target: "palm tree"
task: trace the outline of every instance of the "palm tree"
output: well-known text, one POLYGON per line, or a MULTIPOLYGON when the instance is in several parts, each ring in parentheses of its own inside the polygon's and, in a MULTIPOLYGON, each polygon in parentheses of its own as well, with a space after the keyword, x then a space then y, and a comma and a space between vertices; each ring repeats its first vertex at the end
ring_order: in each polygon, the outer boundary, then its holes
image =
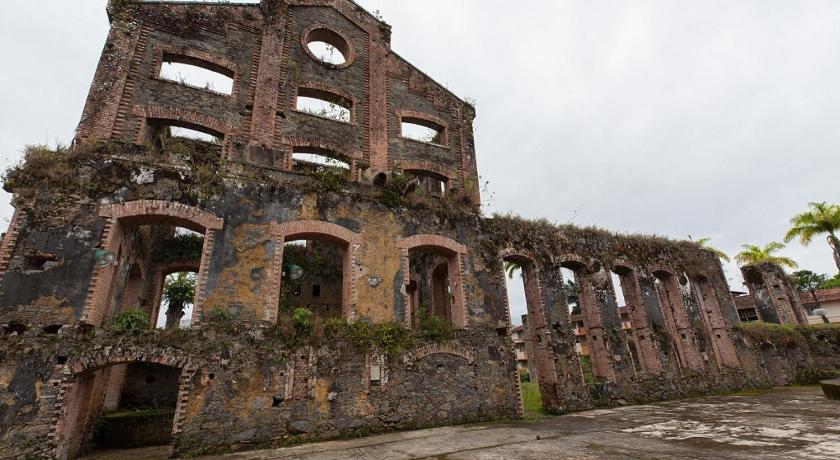
POLYGON ((719 258, 727 262, 731 261, 730 257, 723 251, 709 245, 711 238, 707 237, 702 237, 704 238, 699 238, 696 242, 701 248, 709 251, 716 255, 719 258))
POLYGON ((762 247, 758 245, 748 244, 742 245, 743 250, 734 257, 735 261, 742 265, 747 265, 767 262, 794 269, 798 268, 798 264, 793 260, 787 257, 774 255, 774 253, 784 248, 784 244, 777 242, 771 242, 762 247))
POLYGON ((791 226, 784 238, 785 243, 797 238, 805 246, 809 245, 815 236, 825 234, 829 244, 832 248, 835 262, 840 271, 840 239, 836 236, 840 229, 840 205, 823 202, 810 202, 808 211, 796 215, 790 220, 791 226))
POLYGON ((177 328, 184 313, 185 306, 192 303, 195 294, 196 280, 196 274, 188 272, 179 272, 166 278, 163 291, 163 297, 168 306, 166 313, 166 322, 165 327, 167 330, 177 328))

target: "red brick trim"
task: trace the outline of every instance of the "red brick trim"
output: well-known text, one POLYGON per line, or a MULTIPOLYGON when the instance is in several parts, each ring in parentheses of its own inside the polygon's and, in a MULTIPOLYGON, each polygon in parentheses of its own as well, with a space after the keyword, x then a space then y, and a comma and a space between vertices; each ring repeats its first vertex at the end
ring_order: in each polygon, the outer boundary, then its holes
MULTIPOLYGON (((169 222, 204 234, 204 244, 197 282, 193 311, 193 324, 197 324, 201 317, 201 308, 206 295, 206 286, 208 274, 207 264, 214 245, 214 232, 222 228, 223 220, 208 212, 179 203, 153 200, 141 200, 118 204, 104 205, 100 210, 100 216, 107 218, 100 247, 118 254, 123 225, 145 225, 165 222, 169 222)), ((113 264, 105 267, 95 267, 80 322, 99 326, 104 319, 112 287, 115 272, 113 264)))
POLYGON ((26 217, 26 212, 21 210, 15 209, 2 242, 0 245, 0 281, 1 283, 9 267, 11 256, 17 242, 23 219, 26 217))
POLYGON ((466 254, 468 250, 466 246, 450 238, 441 235, 423 234, 420 234, 398 239, 395 246, 399 249, 413 249, 423 247, 434 247, 443 248, 452 253, 461 254, 466 254))
POLYGON ((397 109, 395 113, 397 125, 400 133, 399 137, 402 139, 443 148, 449 149, 449 124, 442 119, 430 114, 413 110, 401 109, 397 109), (432 124, 437 125, 442 129, 441 138, 441 143, 425 142, 419 141, 403 136, 401 124, 406 117, 410 123, 411 119, 432 124))
POLYGON ((446 343, 438 344, 434 343, 421 346, 405 354, 405 363, 410 366, 415 362, 434 354, 450 354, 465 359, 471 365, 475 364, 476 359, 473 351, 456 343, 446 343))
MULTIPOLYGON (((331 68, 340 69, 345 69, 351 65, 355 60, 356 54, 352 42, 343 34, 328 25, 320 23, 316 23, 304 30, 301 34, 300 43, 306 54, 316 62, 331 68), (343 41, 345 46, 340 46, 332 45, 341 52, 345 59, 344 63, 337 65, 326 63, 312 53, 308 46, 310 36, 316 35, 312 37, 312 41, 320 41, 317 39, 325 37, 318 37, 317 30, 322 29, 328 33, 335 34, 339 39, 343 41)), ((327 40, 319 40, 325 42, 327 40)))
POLYGON ((467 252, 467 246, 442 235, 420 234, 396 240, 396 246, 400 251, 401 270, 403 275, 403 284, 401 291, 405 308, 405 315, 404 322, 407 327, 411 328, 413 313, 410 308, 411 303, 407 288, 410 283, 410 250, 415 249, 439 249, 448 256, 449 283, 454 297, 452 308, 452 323, 457 328, 464 328, 467 324, 467 306, 464 285, 464 257, 467 252))
POLYGON ((395 160, 394 162, 395 168, 403 171, 412 170, 428 171, 444 177, 450 181, 456 177, 457 177, 457 173, 452 171, 449 167, 428 161, 418 160, 395 160))
POLYGON ((140 125, 138 130, 135 134, 135 142, 139 144, 143 142, 145 138, 145 130, 148 119, 156 119, 200 127, 212 132, 217 135, 226 137, 233 133, 235 128, 232 124, 217 118, 196 112, 178 108, 155 106, 144 107, 136 106, 133 110, 133 114, 137 116, 143 117, 144 121, 140 125))
POLYGON ((357 298, 356 276, 357 272, 357 253, 362 241, 361 235, 346 228, 330 222, 309 220, 281 222, 271 222, 271 234, 275 241, 275 252, 269 277, 270 295, 266 303, 264 320, 276 324, 278 314, 277 310, 282 282, 282 267, 284 242, 299 239, 325 239, 345 248, 344 256, 342 294, 342 315, 349 320, 355 318, 357 298))
POLYGON ((191 206, 180 203, 160 200, 140 200, 117 204, 105 205, 100 210, 100 217, 107 217, 128 222, 134 225, 145 225, 151 223, 156 223, 162 218, 169 221, 173 221, 178 225, 197 232, 202 232, 206 230, 219 230, 223 227, 224 221, 213 214, 191 206))
POLYGON ((109 348, 107 352, 98 351, 90 355, 84 356, 64 365, 56 366, 51 384, 59 389, 53 405, 53 412, 50 422, 46 451, 52 458, 66 458, 71 441, 66 432, 72 422, 78 415, 79 405, 68 400, 73 391, 73 387, 78 384, 77 377, 82 373, 116 365, 141 362, 159 364, 178 368, 182 370, 179 380, 179 389, 172 431, 174 436, 183 430, 186 412, 186 404, 189 399, 192 381, 200 365, 187 356, 170 349, 146 348, 128 347, 130 348, 109 348))

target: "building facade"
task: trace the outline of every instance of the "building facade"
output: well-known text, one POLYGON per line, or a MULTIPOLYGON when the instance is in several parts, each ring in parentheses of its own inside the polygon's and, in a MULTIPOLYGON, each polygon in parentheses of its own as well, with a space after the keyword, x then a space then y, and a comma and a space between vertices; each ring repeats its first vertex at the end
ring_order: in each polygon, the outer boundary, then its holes
MULTIPOLYGON (((111 1, 111 26, 71 150, 29 149, 25 163, 9 172, 4 187, 14 193, 15 214, 0 246, 0 410, 0 456, 70 458, 95 447, 133 444, 127 436, 140 425, 184 456, 426 426, 520 417, 522 406, 504 271, 506 261, 522 268, 528 315, 527 354, 546 410, 557 413, 631 401, 646 401, 769 385, 765 355, 737 329, 738 313, 716 256, 693 243, 481 215, 472 124, 475 109, 390 50, 391 27, 349 0, 264 0, 257 5, 111 1), (188 329, 177 327, 185 311, 175 308, 165 280, 174 273, 193 273, 195 286, 188 329), (561 267, 574 272, 581 327, 586 329, 587 370, 581 361, 561 267), (200 68, 230 83, 218 87, 174 78, 164 70, 175 64, 200 68), (612 276, 617 276, 626 307, 620 310, 612 276), (161 330, 146 326, 141 318, 167 320, 161 330), (202 133, 203 140, 182 137, 183 129, 202 133), (132 430, 120 425, 131 415, 132 430)), ((780 320, 795 317, 780 303, 767 303, 780 320)))

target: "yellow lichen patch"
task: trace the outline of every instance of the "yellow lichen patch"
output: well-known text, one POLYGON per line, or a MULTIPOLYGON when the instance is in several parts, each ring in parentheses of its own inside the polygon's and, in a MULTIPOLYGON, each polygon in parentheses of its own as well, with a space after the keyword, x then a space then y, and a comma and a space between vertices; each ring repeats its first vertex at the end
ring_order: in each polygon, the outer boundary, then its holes
POLYGON ((318 406, 319 411, 323 417, 328 417, 330 412, 330 404, 328 397, 332 383, 331 379, 319 378, 315 380, 314 392, 315 400, 318 406))
POLYGON ((194 381, 185 407, 185 420, 189 421, 201 411, 204 406, 207 392, 210 388, 194 381))
POLYGON ((355 397, 356 406, 358 415, 365 416, 369 416, 373 414, 373 408, 369 401, 367 392, 358 392, 355 397))
POLYGON ((320 220, 318 210, 317 199, 317 195, 313 194, 307 194, 302 197, 299 220, 320 220))
POLYGON ((14 367, 7 365, 0 365, 0 389, 8 389, 8 385, 9 385, 14 375, 15 371, 14 367))
POLYGON ((231 386, 231 389, 235 397, 229 398, 225 405, 225 412, 246 419, 252 417, 254 408, 253 403, 262 400, 264 406, 266 403, 265 399, 268 399, 268 405, 270 405, 270 400, 266 393, 266 386, 261 373, 257 369, 253 371, 239 375, 231 386))
POLYGON ((356 254, 357 264, 354 268, 357 272, 357 304, 356 309, 358 317, 364 317, 376 322, 394 321, 392 306, 394 301, 394 278, 400 269, 400 251, 396 247, 396 240, 395 235, 401 234, 401 228, 392 213, 376 213, 368 211, 356 218, 365 224, 361 230, 363 242, 356 254), (371 283, 372 278, 379 283, 371 283))
POLYGON ((268 250, 271 238, 269 225, 243 224, 235 230, 230 243, 235 249, 235 265, 222 269, 217 286, 208 297, 205 302, 205 311, 216 309, 229 310, 231 305, 241 306, 242 310, 239 314, 240 319, 248 319, 263 320, 267 319, 265 308, 266 298, 270 295, 271 263, 274 255, 268 250))

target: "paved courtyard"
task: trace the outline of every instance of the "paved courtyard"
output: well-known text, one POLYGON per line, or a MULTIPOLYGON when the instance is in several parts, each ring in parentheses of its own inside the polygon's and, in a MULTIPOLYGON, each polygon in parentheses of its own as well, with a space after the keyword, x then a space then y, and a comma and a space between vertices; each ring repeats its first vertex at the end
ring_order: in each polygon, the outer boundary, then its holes
MULTIPOLYGON (((312 460, 355 459, 599 459, 699 459, 703 458, 840 459, 840 402, 826 400, 818 387, 785 387, 752 395, 708 397, 704 398, 590 411, 529 421, 440 428, 382 435, 361 439, 325 442, 272 450, 248 452, 205 458, 223 460, 300 459, 312 460)), ((152 459, 161 458, 161 448, 97 454, 90 459, 129 458, 152 459)))

